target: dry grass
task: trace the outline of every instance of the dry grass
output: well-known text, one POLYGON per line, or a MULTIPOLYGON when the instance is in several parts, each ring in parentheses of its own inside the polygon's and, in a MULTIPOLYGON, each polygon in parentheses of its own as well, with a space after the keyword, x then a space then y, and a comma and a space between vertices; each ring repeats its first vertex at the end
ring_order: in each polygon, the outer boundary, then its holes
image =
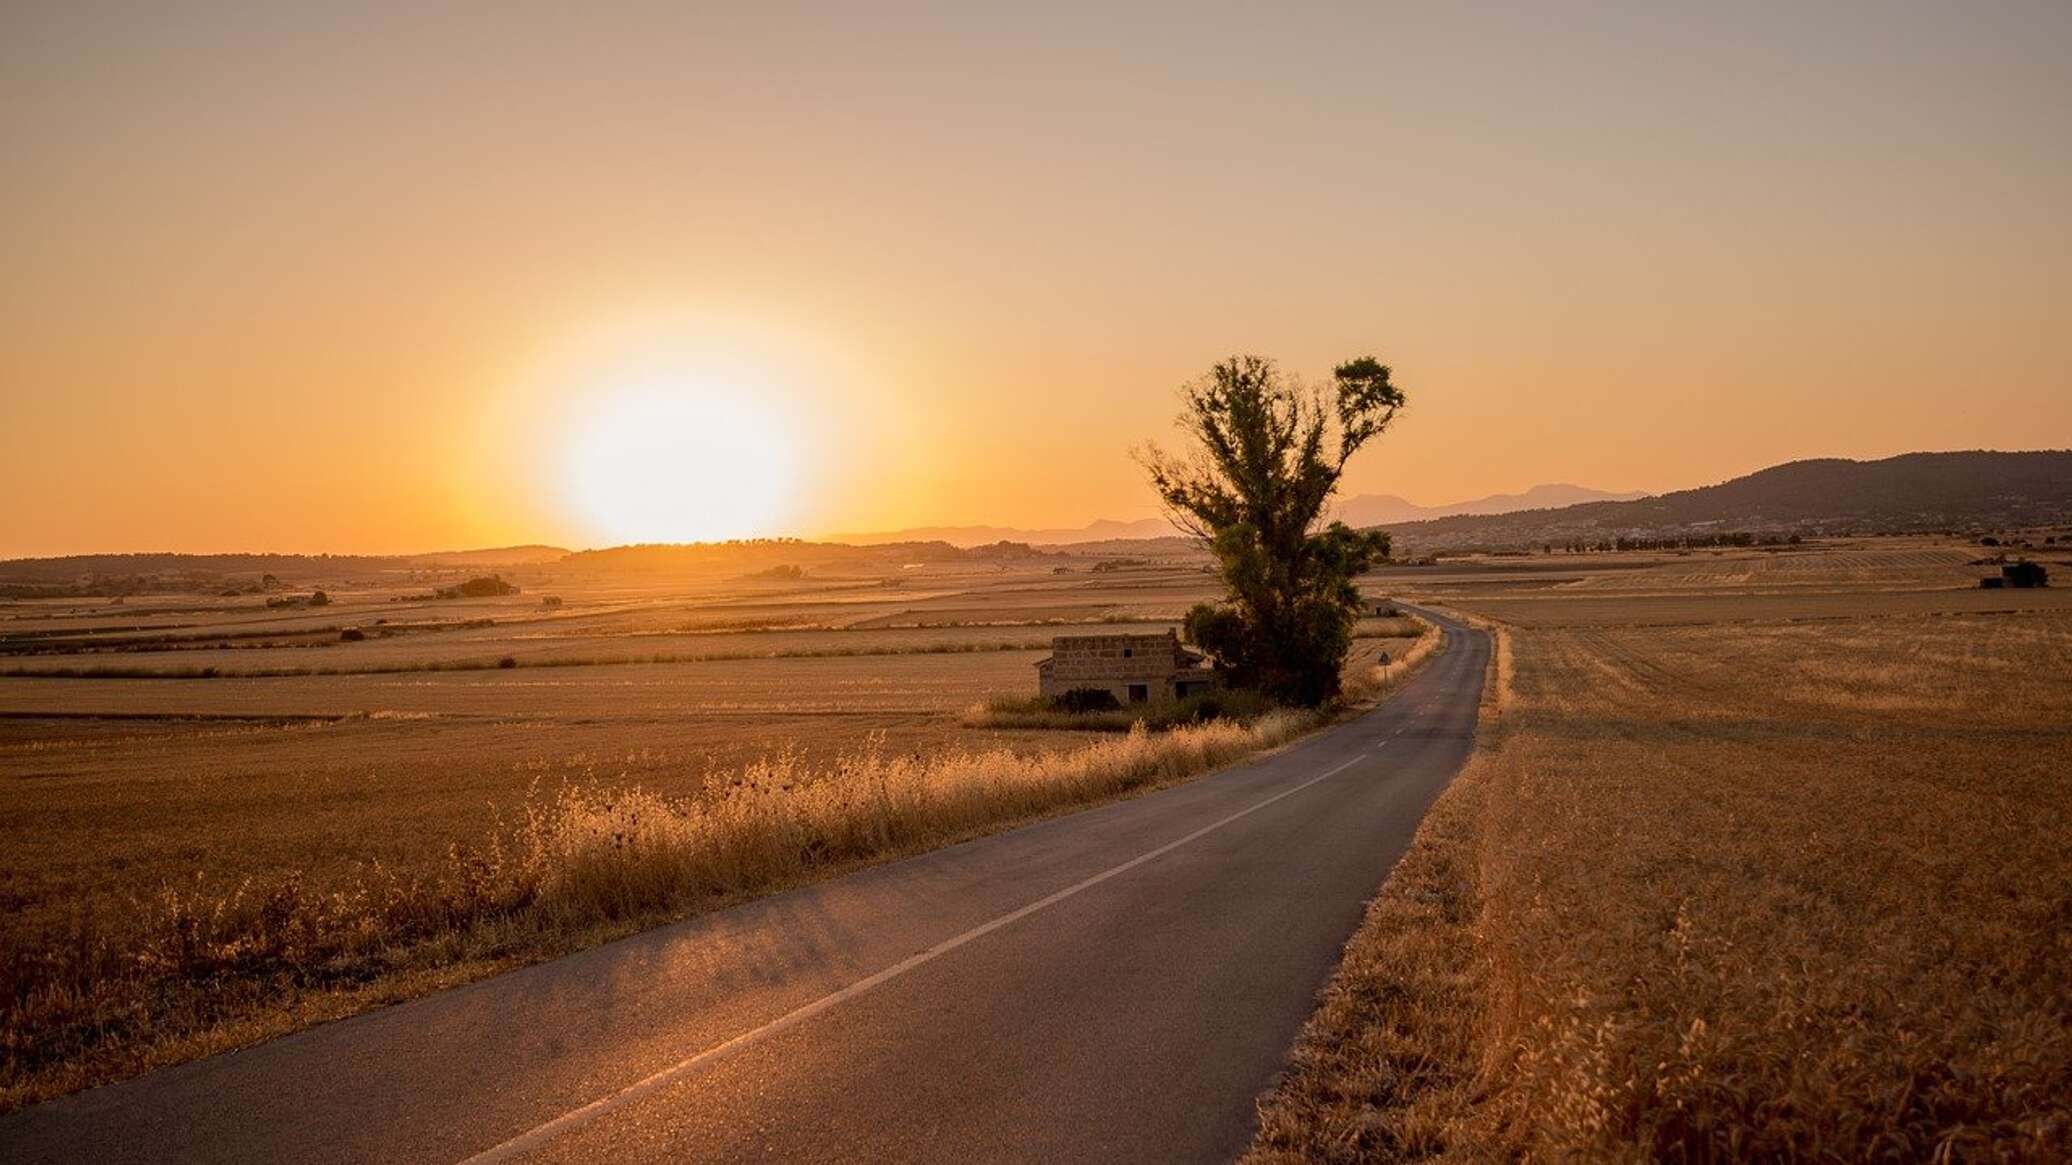
POLYGON ((1154 735, 1140 730, 1066 752, 1029 756, 1002 749, 892 755, 874 743, 818 768, 793 750, 754 763, 698 798, 670 798, 640 789, 569 786, 434 870, 402 872, 375 867, 332 885, 314 886, 293 874, 221 894, 175 888, 117 911, 76 917, 66 931, 6 949, 0 966, 0 1110, 266 1036, 398 996, 566 950, 699 909, 1057 810, 1192 776, 1292 738, 1315 724, 1309 715, 1276 711, 1247 724, 1213 723, 1154 735))
POLYGON ((1443 640, 1430 623, 1417 616, 1403 616, 1392 630, 1391 639, 1398 642, 1414 635, 1414 640, 1390 657, 1389 662, 1361 662, 1347 670, 1340 699, 1349 706, 1368 706, 1378 701, 1399 686, 1439 648, 1443 640))
POLYGON ((2047 612, 1934 618, 1901 614, 1819 624, 1521 630, 1510 639, 1515 692, 1371 909, 1279 1092, 1265 1105, 1251 1162, 1530 1158, 1591 1160, 1892 1159, 2066 1160, 2072 1143, 2072 780, 2071 617, 2047 612))
POLYGON ((1427 624, 1415 615, 1405 613, 1393 616, 1364 618, 1357 623, 1354 630, 1354 637, 1364 639, 1371 638, 1416 639, 1427 631, 1427 624))
POLYGON ((639 785, 673 798, 693 798, 779 747, 795 747, 818 772, 875 732, 897 753, 1004 748, 1032 756, 1092 742, 1091 734, 966 729, 956 719, 971 692, 1032 683, 1034 653, 755 660, 632 668, 519 669, 409 676, 192 681, 0 680, 0 948, 32 941, 83 908, 112 913, 125 901, 201 877, 215 892, 299 872, 313 885, 331 885, 371 863, 413 876, 442 867, 450 846, 476 844, 495 824, 523 813, 529 788, 592 783, 639 785))

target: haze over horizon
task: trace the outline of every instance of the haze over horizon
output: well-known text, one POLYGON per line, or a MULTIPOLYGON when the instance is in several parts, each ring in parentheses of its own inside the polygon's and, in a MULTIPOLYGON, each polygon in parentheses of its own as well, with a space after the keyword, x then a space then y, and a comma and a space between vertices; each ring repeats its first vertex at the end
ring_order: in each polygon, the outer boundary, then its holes
POLYGON ((555 13, 452 4, 434 11, 19 4, 0 15, 0 141, 14 165, 0 208, 2 557, 128 550, 394 552, 541 542, 568 545, 952 525, 1066 527, 1157 512, 1128 449, 1170 435, 1175 387, 1232 351, 1257 351, 1310 378, 1364 352, 1391 362, 1411 401, 1400 423, 1347 475, 1347 492, 1458 500, 1559 481, 1653 493, 1710 484, 1795 458, 2072 446, 2072 221, 2072 74, 2061 66, 2072 10, 2058 3, 1874 4, 1700 12, 1612 2, 1581 8, 1090 10, 983 7, 830 12, 780 5, 555 13))

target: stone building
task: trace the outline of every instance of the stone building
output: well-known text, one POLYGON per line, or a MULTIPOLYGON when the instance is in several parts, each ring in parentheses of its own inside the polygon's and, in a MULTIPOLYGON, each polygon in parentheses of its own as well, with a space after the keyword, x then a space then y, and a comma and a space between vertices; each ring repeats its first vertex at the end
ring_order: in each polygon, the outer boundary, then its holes
POLYGON ((1204 657, 1182 646, 1175 631, 1061 636, 1054 638, 1052 656, 1037 662, 1040 695, 1054 699, 1073 691, 1100 690, 1109 692, 1121 705, 1182 698, 1214 687, 1214 676, 1204 657))

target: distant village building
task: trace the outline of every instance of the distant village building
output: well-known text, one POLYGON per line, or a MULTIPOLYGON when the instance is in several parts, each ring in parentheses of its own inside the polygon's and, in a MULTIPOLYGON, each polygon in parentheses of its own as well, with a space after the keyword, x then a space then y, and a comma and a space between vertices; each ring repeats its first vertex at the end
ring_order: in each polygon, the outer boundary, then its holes
POLYGON ((1176 632, 1059 636, 1054 639, 1051 656, 1036 663, 1042 697, 1054 700, 1071 692, 1106 691, 1123 705, 1182 698, 1212 689, 1215 677, 1204 656, 1182 647, 1176 632))
POLYGON ((2022 588, 2048 587, 2048 572, 2042 564, 2027 561, 2003 564, 2000 577, 1987 577, 1981 580, 1980 586, 1990 589, 2005 587, 2022 588))

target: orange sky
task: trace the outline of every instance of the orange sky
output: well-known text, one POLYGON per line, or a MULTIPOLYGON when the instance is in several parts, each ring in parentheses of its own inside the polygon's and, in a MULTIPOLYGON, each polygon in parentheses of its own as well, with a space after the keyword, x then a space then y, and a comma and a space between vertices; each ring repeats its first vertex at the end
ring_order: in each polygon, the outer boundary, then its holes
POLYGON ((568 435, 629 384, 751 396, 795 434, 796 486, 757 523, 774 534, 948 523, 1061 525, 1154 512, 1128 447, 1168 432, 1175 384, 1232 350, 1261 351, 1312 374, 1363 351, 1393 362, 1413 405, 1347 484, 1433 503, 1553 481, 1650 490, 1706 483, 1792 457, 2072 444, 2072 5, 2037 4, 1336 6, 1094 7, 604 5, 609 13, 407 6, 28 4, 0 12, 0 394, 0 556, 140 549, 392 551, 542 541, 588 546, 617 539, 571 495, 568 435))

